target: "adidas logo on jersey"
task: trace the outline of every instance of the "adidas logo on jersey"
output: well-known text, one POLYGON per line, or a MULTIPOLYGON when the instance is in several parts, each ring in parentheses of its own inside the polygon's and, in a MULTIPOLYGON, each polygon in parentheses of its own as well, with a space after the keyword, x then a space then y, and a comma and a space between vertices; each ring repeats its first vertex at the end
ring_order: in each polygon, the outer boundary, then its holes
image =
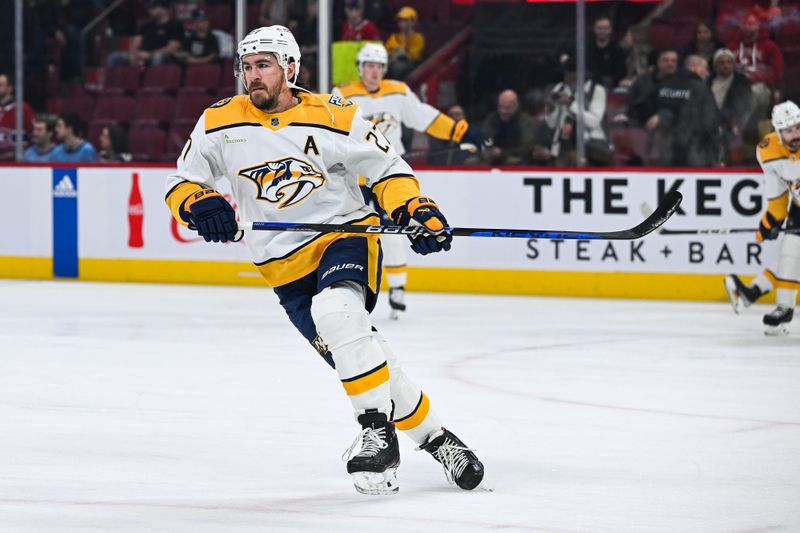
POLYGON ((73 198, 77 197, 77 191, 70 177, 65 175, 56 185, 53 190, 53 198, 73 198))
POLYGON ((324 184, 326 178, 309 163, 293 157, 289 157, 276 161, 265 162, 258 165, 240 170, 238 174, 255 182, 259 188, 257 198, 273 203, 278 204, 278 208, 285 208, 299 203, 324 184))

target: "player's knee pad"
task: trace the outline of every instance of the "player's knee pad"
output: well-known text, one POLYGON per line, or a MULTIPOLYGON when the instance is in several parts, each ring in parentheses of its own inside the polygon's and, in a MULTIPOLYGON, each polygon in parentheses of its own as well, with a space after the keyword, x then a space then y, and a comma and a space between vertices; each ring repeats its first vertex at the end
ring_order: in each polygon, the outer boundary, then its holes
POLYGON ((321 338, 332 351, 371 335, 371 324, 368 313, 365 308, 363 291, 358 284, 345 282, 333 285, 324 289, 312 298, 311 313, 314 323, 321 338))

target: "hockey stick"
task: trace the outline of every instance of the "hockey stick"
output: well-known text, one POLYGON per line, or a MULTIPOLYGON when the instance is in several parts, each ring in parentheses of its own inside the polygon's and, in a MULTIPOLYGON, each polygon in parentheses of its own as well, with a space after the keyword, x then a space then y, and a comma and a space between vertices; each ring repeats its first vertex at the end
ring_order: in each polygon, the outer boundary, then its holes
MULTIPOLYGON (((631 240, 643 237, 658 228, 670 218, 680 204, 683 195, 674 190, 668 194, 652 214, 635 227, 623 230, 606 232, 515 229, 468 228, 454 227, 446 227, 445 231, 455 236, 486 237, 564 240, 631 240)), ((294 222, 259 222, 239 222, 239 229, 246 231, 283 231, 348 233, 353 234, 398 234, 416 236, 429 233, 423 226, 333 224, 298 223, 294 222)))
MULTIPOLYGON (((670 229, 662 227, 658 232, 661 235, 720 235, 748 233, 753 234, 758 230, 754 228, 714 228, 692 229, 670 229)), ((653 211, 645 201, 640 207, 641 213, 645 216, 653 211)), ((795 234, 800 234, 800 228, 787 228, 781 230, 782 233, 795 234)))

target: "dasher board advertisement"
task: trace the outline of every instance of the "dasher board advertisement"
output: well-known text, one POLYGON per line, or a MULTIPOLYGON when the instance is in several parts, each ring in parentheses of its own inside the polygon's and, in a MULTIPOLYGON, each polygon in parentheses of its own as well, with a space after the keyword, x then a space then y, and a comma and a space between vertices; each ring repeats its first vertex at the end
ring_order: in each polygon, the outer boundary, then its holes
MULTIPOLYGON (((657 171, 642 172, 628 171, 424 170, 417 171, 423 192, 438 202, 452 226, 547 230, 610 231, 636 226, 669 190, 679 190, 685 197, 679 212, 664 225, 670 229, 697 229, 756 228, 764 208, 760 172, 657 171)), ((76 168, 74 198, 64 183, 57 192, 52 181, 56 167, 0 167, 0 180, 15 198, 0 215, 20 231, 0 234, 0 256, 52 255, 53 247, 53 198, 77 201, 77 249, 80 259, 130 259, 251 263, 244 243, 207 243, 194 232, 174 222, 165 203, 165 178, 171 167, 137 166, 113 167, 97 166, 76 168)), ((637 241, 548 241, 532 239, 456 238, 451 252, 421 256, 408 252, 411 267, 524 271, 671 273, 712 274, 731 273, 754 274, 775 263, 778 247, 776 242, 755 243, 755 232, 726 235, 707 234, 671 236, 654 233, 637 241)), ((219 181, 220 191, 230 199, 227 180, 219 181)))
POLYGON ((657 231, 642 239, 631 241, 555 241, 515 239, 463 238, 456 241, 449 253, 410 258, 411 264, 441 267, 592 272, 757 273, 777 259, 778 246, 775 242, 755 243, 755 231, 764 208, 761 192, 762 178, 760 173, 698 172, 608 172, 595 170, 582 172, 504 171, 423 171, 418 172, 423 191, 437 201, 451 226, 586 231, 612 231, 633 227, 651 213, 668 191, 679 190, 684 197, 681 207, 664 227, 674 229, 717 229, 752 228, 754 232, 725 235, 663 235, 657 231))

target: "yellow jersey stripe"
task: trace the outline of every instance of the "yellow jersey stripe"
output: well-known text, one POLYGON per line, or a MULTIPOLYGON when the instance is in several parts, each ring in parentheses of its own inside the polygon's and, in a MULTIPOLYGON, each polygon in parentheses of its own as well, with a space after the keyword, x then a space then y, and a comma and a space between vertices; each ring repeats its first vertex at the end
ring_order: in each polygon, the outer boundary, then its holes
POLYGON ((392 179, 385 179, 376 184, 371 188, 381 207, 391 216, 396 209, 404 205, 409 199, 417 197, 421 195, 419 184, 416 178, 412 176, 399 176, 392 179))
POLYGON ((400 274, 404 273, 408 271, 408 269, 407 265, 403 265, 401 266, 384 266, 384 271, 388 274, 400 274))
POLYGON ((764 271, 765 276, 769 279, 775 289, 784 289, 795 290, 800 288, 800 281, 779 278, 771 271, 768 269, 764 271))
POLYGON ((348 396, 354 396, 371 390, 389 381, 389 372, 387 363, 384 361, 381 365, 365 373, 355 377, 342 380, 342 384, 348 396))
POLYGON ((426 129, 426 133, 438 139, 447 140, 451 140, 455 127, 455 121, 445 114, 439 113, 439 114, 426 129))
POLYGON ((426 417, 430 409, 430 403, 428 397, 423 393, 421 393, 420 399, 414 410, 407 416, 394 421, 396 428, 403 431, 408 431, 420 425, 426 417))
POLYGON ((182 225, 187 226, 188 224, 183 217, 184 210, 183 208, 187 200, 193 195, 204 188, 199 184, 187 181, 183 181, 172 188, 167 194, 165 200, 174 218, 182 225))
MULTIPOLYGON (((274 287, 281 286, 301 278, 318 268, 321 258, 328 246, 340 239, 351 237, 352 235, 340 233, 323 233, 283 256, 279 258, 273 258, 261 263, 255 263, 261 274, 270 286, 274 287)), ((379 218, 375 215, 367 215, 364 219, 347 222, 351 224, 368 225, 375 225, 379 223, 379 218)), ((379 236, 375 235, 365 235, 364 237, 370 240, 370 245, 377 249, 379 236)), ((373 263, 371 256, 369 263, 373 263)), ((377 256, 374 261, 377 265, 377 256)))
POLYGON ((769 200, 766 212, 764 215, 763 220, 767 226, 767 214, 771 215, 776 221, 782 221, 788 216, 788 190, 778 197, 769 200))

